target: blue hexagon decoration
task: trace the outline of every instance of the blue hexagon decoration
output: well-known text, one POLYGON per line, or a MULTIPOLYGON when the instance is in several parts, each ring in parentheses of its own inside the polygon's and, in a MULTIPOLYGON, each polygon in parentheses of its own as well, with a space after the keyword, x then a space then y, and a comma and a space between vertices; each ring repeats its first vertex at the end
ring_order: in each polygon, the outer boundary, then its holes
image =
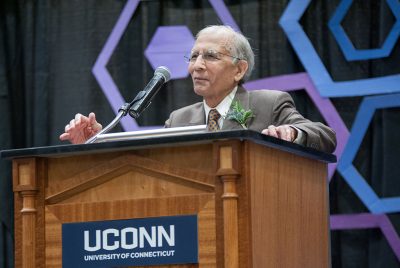
MULTIPOLYGON (((391 75, 380 77, 338 82, 333 81, 330 75, 318 55, 299 22, 300 19, 312 0, 291 0, 280 19, 280 24, 284 30, 297 55, 313 81, 317 89, 323 97, 363 96, 364 95, 390 93, 400 92, 400 74, 391 75)), ((391 10, 399 14, 399 3, 397 2, 391 10)))
POLYGON ((184 78, 188 76, 187 64, 184 59, 185 54, 188 54, 193 46, 195 41, 193 36, 189 29, 185 26, 162 26, 157 28, 157 30, 145 51, 145 55, 155 70, 159 66, 167 66, 171 72, 171 79, 184 78))
POLYGON ((380 198, 377 195, 371 187, 357 170, 352 163, 361 144, 370 123, 376 110, 378 109, 385 108, 400 107, 400 94, 394 94, 390 95, 386 95, 370 97, 366 97, 361 104, 354 123, 352 129, 349 139, 341 158, 337 166, 337 169, 349 185, 358 196, 367 208, 372 212, 376 214, 381 213, 388 213, 400 211, 400 197, 380 198))
POLYGON ((354 0, 342 0, 328 24, 330 29, 338 43, 345 57, 348 61, 361 60, 375 59, 389 56, 392 50, 400 35, 400 6, 397 0, 386 0, 387 3, 392 12, 395 17, 396 21, 390 31, 381 48, 369 49, 356 49, 353 45, 350 39, 343 28, 340 23, 341 23, 348 11, 353 1, 354 0))

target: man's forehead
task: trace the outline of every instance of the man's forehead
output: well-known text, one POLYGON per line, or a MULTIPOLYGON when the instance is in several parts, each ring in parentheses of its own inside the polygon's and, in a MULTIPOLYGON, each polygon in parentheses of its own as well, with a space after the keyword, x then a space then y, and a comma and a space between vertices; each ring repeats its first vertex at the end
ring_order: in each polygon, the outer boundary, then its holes
POLYGON ((220 49, 226 50, 230 47, 230 43, 227 38, 222 36, 220 37, 212 36, 209 34, 204 34, 197 39, 192 49, 192 51, 197 50, 206 50, 210 49, 215 50, 222 50, 220 49))

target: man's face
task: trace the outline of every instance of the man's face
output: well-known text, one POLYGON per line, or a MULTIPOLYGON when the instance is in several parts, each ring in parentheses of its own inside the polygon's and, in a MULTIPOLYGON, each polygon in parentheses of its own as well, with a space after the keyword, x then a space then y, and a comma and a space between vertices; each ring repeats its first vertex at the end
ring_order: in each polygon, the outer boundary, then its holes
POLYGON ((202 34, 197 39, 191 53, 192 57, 188 68, 192 78, 195 93, 203 97, 209 106, 214 107, 222 101, 238 83, 243 75, 237 63, 234 63, 234 59, 230 57, 231 53, 226 48, 226 41, 228 38, 209 34, 202 34))

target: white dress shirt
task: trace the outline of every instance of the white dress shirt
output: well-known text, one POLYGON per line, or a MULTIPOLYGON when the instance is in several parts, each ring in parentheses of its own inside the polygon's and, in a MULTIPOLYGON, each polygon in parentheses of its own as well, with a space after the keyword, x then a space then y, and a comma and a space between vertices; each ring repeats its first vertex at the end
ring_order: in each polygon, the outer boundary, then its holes
POLYGON ((226 96, 216 107, 209 107, 203 99, 203 101, 205 113, 206 122, 208 119, 208 115, 211 109, 215 109, 218 111, 221 116, 218 121, 218 123, 221 130, 223 123, 225 117, 228 112, 233 100, 237 90, 237 85, 231 92, 231 93, 226 96))

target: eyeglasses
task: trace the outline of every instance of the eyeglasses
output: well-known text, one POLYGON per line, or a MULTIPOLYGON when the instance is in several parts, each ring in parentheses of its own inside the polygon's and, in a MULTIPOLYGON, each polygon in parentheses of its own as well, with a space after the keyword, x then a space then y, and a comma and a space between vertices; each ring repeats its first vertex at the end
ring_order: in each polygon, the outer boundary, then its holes
POLYGON ((197 52, 193 52, 193 53, 187 56, 184 56, 185 59, 187 63, 194 63, 200 55, 202 55, 202 59, 206 62, 213 62, 221 60, 221 59, 223 56, 227 56, 232 58, 236 60, 241 60, 240 58, 226 54, 212 50, 209 50, 202 53, 197 52))

